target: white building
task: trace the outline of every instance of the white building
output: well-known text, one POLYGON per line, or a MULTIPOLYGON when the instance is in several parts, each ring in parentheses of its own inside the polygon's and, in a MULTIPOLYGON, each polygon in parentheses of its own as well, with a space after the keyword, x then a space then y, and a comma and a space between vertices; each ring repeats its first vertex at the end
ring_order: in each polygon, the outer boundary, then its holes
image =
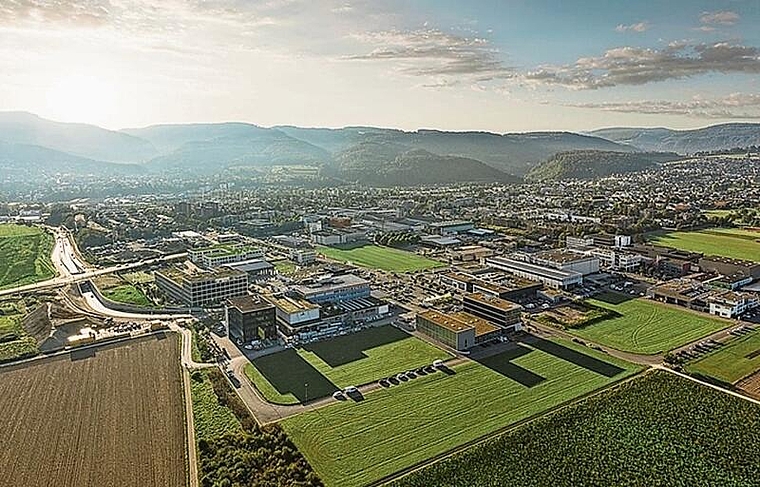
POLYGON ((709 313, 715 315, 725 318, 734 318, 760 305, 757 296, 747 293, 726 292, 726 293, 708 298, 709 306, 709 313))
POLYGON ((522 278, 540 282, 549 287, 560 289, 566 289, 583 283, 583 276, 580 272, 560 270, 523 261, 502 257, 486 258, 486 265, 498 269, 505 271, 522 278))

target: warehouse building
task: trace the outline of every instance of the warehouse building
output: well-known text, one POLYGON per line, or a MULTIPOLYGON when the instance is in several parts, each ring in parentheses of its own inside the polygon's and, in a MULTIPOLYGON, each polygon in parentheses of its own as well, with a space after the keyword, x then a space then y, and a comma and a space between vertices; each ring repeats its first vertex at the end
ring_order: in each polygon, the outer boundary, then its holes
POLYGON ((352 274, 344 274, 340 275, 327 275, 304 281, 297 285, 293 286, 293 289, 300 298, 316 303, 331 302, 337 302, 361 298, 366 298, 370 296, 371 290, 369 281, 352 274))
POLYGON ((284 296, 280 297, 270 296, 266 296, 266 299, 275 306, 275 314, 277 324, 284 333, 291 335, 301 328, 317 324, 320 320, 321 314, 321 309, 319 305, 310 302, 302 299, 284 296))
POLYGON ((166 296, 176 302, 182 303, 190 307, 197 307, 222 303, 226 299, 247 294, 248 286, 248 275, 244 272, 226 268, 221 268, 212 270, 202 269, 189 262, 184 263, 155 272, 156 285, 166 296))
POLYGON ((464 311, 471 314, 487 320, 503 329, 510 331, 519 331, 521 328, 521 317, 522 307, 515 303, 496 297, 488 296, 478 293, 466 294, 463 298, 464 311))
POLYGON ((479 344, 501 337, 502 329, 477 316, 464 312, 446 314, 433 310, 428 310, 416 315, 417 330, 454 349, 461 351, 467 350, 479 344))
POLYGON ((753 280, 760 279, 760 263, 744 260, 718 256, 705 256, 699 260, 699 268, 706 272, 711 272, 728 276, 733 276, 742 275, 750 278, 753 280))
POLYGON ((253 281, 267 279, 275 275, 276 273, 274 265, 262 259, 252 259, 254 260, 244 261, 232 264, 226 264, 223 266, 238 271, 245 272, 249 277, 249 281, 253 281))
POLYGON ((599 260, 596 256, 584 254, 562 249, 560 250, 550 250, 526 255, 527 261, 536 265, 547 267, 568 272, 577 272, 584 276, 599 272, 600 264, 599 260))
POLYGON ((229 337, 237 343, 246 343, 256 340, 269 340, 277 338, 275 306, 269 302, 260 298, 251 296, 243 296, 227 299, 225 310, 225 319, 228 329, 229 337))
POLYGON ((538 265, 523 261, 502 257, 493 257, 486 260, 486 264, 494 268, 508 272, 522 278, 540 282, 549 287, 557 289, 567 289, 582 284, 583 280, 583 273, 572 271, 566 271, 538 265))

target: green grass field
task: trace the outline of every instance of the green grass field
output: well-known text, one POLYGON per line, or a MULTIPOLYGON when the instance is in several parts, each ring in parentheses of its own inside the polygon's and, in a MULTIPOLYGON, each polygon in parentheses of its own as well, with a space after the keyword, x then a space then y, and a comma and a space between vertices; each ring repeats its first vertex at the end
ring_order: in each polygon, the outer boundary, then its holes
POLYGON ((537 344, 541 349, 521 345, 513 350, 490 358, 482 363, 469 362, 453 367, 453 376, 440 371, 402 384, 368 394, 364 400, 338 403, 284 420, 281 424, 327 486, 351 487, 365 485, 391 474, 534 415, 542 413, 566 401, 588 393, 638 371, 637 367, 567 342, 551 342, 538 339, 537 344))
POLYGON ((423 257, 408 251, 374 245, 365 245, 359 247, 342 249, 334 247, 319 247, 318 252, 329 258, 363 267, 383 270, 391 272, 409 272, 445 266, 445 263, 423 257))
POLYGON ((220 436, 228 432, 237 432, 242 431, 241 424, 231 410, 220 403, 214 391, 212 384, 204 371, 195 371, 191 376, 191 391, 196 440, 206 439, 220 436))
POLYGON ((11 224, 2 224, 0 228, 0 289, 15 287, 30 284, 55 277, 55 271, 51 259, 51 255, 54 242, 53 237, 40 228, 11 224))
POLYGON ((124 284, 108 289, 102 291, 103 296, 113 301, 147 307, 154 307, 153 303, 144 295, 144 293, 134 286, 130 284, 124 284))
POLYGON ((687 365, 687 370, 718 379, 724 382, 732 384, 760 369, 760 330, 738 339, 727 345, 687 365))
POLYGON ((760 233, 740 229, 716 228, 693 232, 675 232, 649 239, 651 243, 695 252, 701 252, 707 255, 715 255, 755 261, 760 262, 760 233))
POLYGON ((589 299, 591 304, 607 308, 619 314, 617 317, 596 323, 584 328, 567 330, 576 336, 623 351, 644 354, 655 354, 668 351, 696 340, 711 333, 727 327, 731 323, 708 315, 643 299, 632 299, 618 304, 614 304, 596 299, 589 299))
POLYGON ((288 260, 280 260, 273 263, 277 271, 281 274, 286 275, 290 275, 296 271, 296 264, 288 260))
POLYGON ((0 344, 18 339, 22 334, 21 327, 17 318, 12 316, 0 316, 0 344))
POLYGON ((350 385, 359 385, 375 381, 387 376, 432 363, 435 359, 449 359, 451 354, 391 326, 383 326, 307 345, 303 348, 288 350, 256 359, 245 370, 247 376, 270 402, 282 404, 295 404, 305 401, 307 392, 310 399, 327 396, 338 390, 350 385))

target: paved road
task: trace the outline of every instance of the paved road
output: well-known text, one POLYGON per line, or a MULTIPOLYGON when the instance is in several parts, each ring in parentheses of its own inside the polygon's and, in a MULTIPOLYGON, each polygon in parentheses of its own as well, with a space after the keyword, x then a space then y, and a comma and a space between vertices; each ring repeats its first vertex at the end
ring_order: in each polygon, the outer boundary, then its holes
POLYGON ((59 231, 56 235, 56 240, 51 257, 54 266, 59 273, 57 277, 36 283, 0 291, 0 296, 16 294, 47 289, 52 289, 87 280, 97 276, 135 269, 148 265, 186 258, 186 253, 174 254, 152 259, 145 260, 133 263, 123 264, 100 269, 91 269, 78 255, 76 249, 68 234, 59 231))

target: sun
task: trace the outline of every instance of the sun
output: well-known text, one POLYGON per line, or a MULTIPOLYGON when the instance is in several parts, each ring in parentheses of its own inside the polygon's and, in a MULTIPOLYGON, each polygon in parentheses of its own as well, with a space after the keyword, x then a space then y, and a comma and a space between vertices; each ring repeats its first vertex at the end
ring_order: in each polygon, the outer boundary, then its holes
POLYGON ((64 121, 95 123, 102 123, 111 119, 115 108, 116 96, 114 87, 101 78, 95 76, 79 75, 66 75, 53 80, 46 94, 46 112, 48 116, 64 121))

